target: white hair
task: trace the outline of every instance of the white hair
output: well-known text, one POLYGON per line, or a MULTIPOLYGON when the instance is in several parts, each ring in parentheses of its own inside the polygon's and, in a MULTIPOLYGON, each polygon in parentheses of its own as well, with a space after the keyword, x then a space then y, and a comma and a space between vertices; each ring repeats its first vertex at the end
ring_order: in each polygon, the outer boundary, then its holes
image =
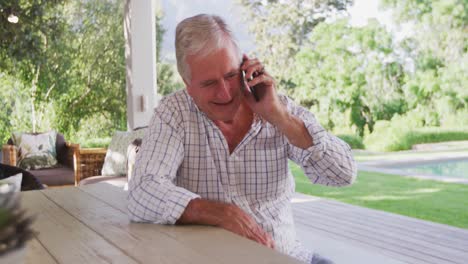
POLYGON ((195 16, 185 19, 177 25, 175 43, 176 51, 177 67, 180 75, 185 81, 189 82, 191 78, 191 73, 185 58, 189 55, 195 55, 202 58, 226 46, 231 43, 237 51, 240 60, 242 55, 238 46, 236 40, 226 22, 221 17, 214 15, 200 14, 195 16))

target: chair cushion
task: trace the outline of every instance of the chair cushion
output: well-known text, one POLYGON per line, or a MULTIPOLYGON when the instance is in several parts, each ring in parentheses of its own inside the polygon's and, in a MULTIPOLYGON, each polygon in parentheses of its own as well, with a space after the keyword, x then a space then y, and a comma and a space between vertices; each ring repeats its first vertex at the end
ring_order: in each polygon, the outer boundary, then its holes
POLYGON ((61 166, 61 167, 47 169, 35 170, 30 171, 33 175, 39 179, 41 183, 51 186, 62 185, 68 185, 73 184, 75 183, 74 170, 70 168, 61 166))
POLYGON ((139 130, 128 132, 116 131, 107 150, 101 174, 104 176, 125 176, 127 173, 127 149, 130 144, 137 138, 142 138, 147 129, 139 129, 139 130))
POLYGON ((82 186, 90 184, 99 183, 103 182, 111 184, 115 186, 121 187, 123 188, 127 182, 127 181, 126 177, 120 176, 92 176, 94 177, 89 177, 81 181, 80 180, 79 186, 82 186))
POLYGON ((17 133, 13 133, 13 139, 14 145, 18 146, 18 161, 17 163, 18 167, 29 170, 33 169, 50 168, 55 167, 57 163, 56 143, 57 133, 54 131, 39 134, 17 133))

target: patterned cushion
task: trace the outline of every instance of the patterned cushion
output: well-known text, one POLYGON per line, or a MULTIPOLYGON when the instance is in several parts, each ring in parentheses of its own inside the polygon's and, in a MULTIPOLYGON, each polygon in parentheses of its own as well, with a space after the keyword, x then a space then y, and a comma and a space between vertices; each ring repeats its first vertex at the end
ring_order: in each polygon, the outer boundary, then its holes
POLYGON ((138 138, 142 138, 146 130, 147 129, 139 129, 139 130, 128 132, 117 131, 114 135, 107 151, 101 174, 104 176, 125 176, 127 173, 127 148, 134 140, 138 138))
POLYGON ((14 133, 12 138, 13 142, 18 148, 18 159, 17 166, 24 169, 29 170, 35 170, 43 168, 51 168, 57 166, 56 141, 57 133, 54 131, 38 134, 18 133, 14 133))

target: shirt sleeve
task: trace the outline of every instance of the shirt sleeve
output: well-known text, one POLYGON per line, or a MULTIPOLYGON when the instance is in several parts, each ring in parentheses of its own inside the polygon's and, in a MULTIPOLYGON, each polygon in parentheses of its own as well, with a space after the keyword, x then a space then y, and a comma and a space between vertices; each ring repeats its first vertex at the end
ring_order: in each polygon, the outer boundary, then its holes
POLYGON ((300 106, 298 106, 288 98, 286 96, 284 100, 287 105, 289 112, 303 120, 305 126, 313 140, 313 145, 307 149, 303 149, 295 146, 290 143, 288 145, 288 152, 289 158, 298 164, 302 167, 307 177, 315 184, 338 186, 348 185, 353 183, 357 174, 357 167, 352 155, 351 149, 347 143, 326 131, 318 122, 315 117, 311 112, 300 106))
POLYGON ((183 160, 184 155, 183 136, 183 132, 177 125, 177 116, 171 111, 167 111, 157 109, 152 119, 147 133, 143 139, 141 148, 137 156, 134 173, 129 183, 128 206, 127 204, 130 221, 141 222, 149 222, 163 224, 174 224, 180 217, 183 213, 188 203, 193 199, 200 197, 200 196, 183 188, 176 186, 174 183, 177 171, 183 160))

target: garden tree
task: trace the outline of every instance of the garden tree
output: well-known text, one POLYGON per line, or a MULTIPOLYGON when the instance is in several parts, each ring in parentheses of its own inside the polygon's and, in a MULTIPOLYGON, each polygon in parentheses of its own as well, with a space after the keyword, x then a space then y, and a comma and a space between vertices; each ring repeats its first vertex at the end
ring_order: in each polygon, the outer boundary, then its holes
POLYGON ((269 0, 238 0, 238 4, 246 10, 245 15, 245 22, 249 29, 254 35, 257 50, 262 61, 268 68, 270 73, 276 78, 279 83, 279 88, 288 90, 295 87, 295 83, 290 77, 295 56, 302 46, 307 43, 309 35, 317 25, 330 17, 337 16, 345 11, 352 0, 291 0, 287 1, 269 0))
POLYGON ((22 85, 14 87, 5 86, 1 87, 12 92, 19 87, 28 90, 29 98, 30 120, 23 120, 30 124, 29 128, 33 130, 42 129, 49 126, 39 121, 48 119, 45 111, 50 110, 49 106, 55 91, 61 86, 65 86, 67 82, 62 82, 60 76, 67 71, 68 58, 57 52, 65 49, 62 35, 68 26, 65 21, 64 8, 66 1, 60 0, 45 1, 37 0, 20 1, 16 0, 3 0, 0 5, 0 71, 21 81, 22 85), (12 14, 20 19, 17 23, 10 23, 7 18, 12 14))
MULTIPOLYGON (((16 94, 21 96, 1 96, 5 106, 0 118, 3 128, 0 132, 2 138, 10 137, 11 130, 44 130, 54 128, 72 138, 81 135, 100 137, 108 136, 117 129, 126 129, 125 69, 123 23, 123 2, 114 0, 100 1, 96 0, 72 1, 7 0, 0 3, 0 75, 0 87, 6 95, 16 94), (19 17, 19 22, 15 25, 6 20, 12 12, 19 17), (28 113, 33 118, 25 118, 28 113), (29 106, 24 103, 29 101, 29 106)), ((176 86, 172 79, 174 73, 171 67, 158 57, 158 79, 162 93, 168 93, 174 90, 176 86)), ((159 24, 157 43, 159 57, 164 29, 159 24)), ((160 23, 161 13, 155 23, 160 23)))
POLYGON ((403 47, 407 48, 407 53, 415 62, 415 69, 408 77, 403 88, 410 107, 418 110, 423 113, 425 117, 424 121, 425 125, 436 125, 443 124, 445 117, 458 112, 468 110, 468 92, 466 88, 468 81, 467 67, 468 59, 468 2, 463 0, 383 0, 384 7, 392 8, 398 22, 412 25, 413 34, 403 42, 403 47))
POLYGON ((156 15, 156 46, 157 50, 156 54, 157 72, 157 77, 158 93, 162 95, 166 95, 171 93, 183 87, 183 85, 175 80, 174 69, 173 65, 163 61, 161 55, 163 38, 166 31, 162 26, 161 22, 164 16, 162 10, 157 10, 156 15))
POLYGON ((5 144, 7 140, 11 137, 11 129, 13 126, 17 130, 21 130, 26 131, 30 130, 30 123, 24 122, 24 120, 30 120, 30 113, 31 111, 28 100, 29 99, 28 90, 24 88, 22 83, 17 79, 4 73, 0 73, 0 105, 3 107, 0 111, 0 140, 1 144, 5 144))
POLYGON ((308 42, 296 56, 295 70, 292 78, 297 81, 297 87, 293 90, 291 95, 303 105, 312 109, 330 130, 340 123, 348 122, 343 118, 344 114, 349 115, 350 124, 355 126, 357 133, 363 137, 366 126, 372 133, 374 122, 379 119, 390 119, 396 113, 403 113, 406 107, 401 88, 404 77, 403 67, 394 51, 392 36, 375 20, 370 21, 366 27, 354 28, 348 25, 347 18, 330 23, 322 23, 315 28, 310 37, 308 42))
POLYGON ((423 56, 427 56, 427 52, 431 52, 433 57, 440 60, 443 64, 453 61, 457 61, 467 52, 468 46, 468 38, 467 34, 468 26, 468 2, 464 0, 382 0, 383 6, 392 9, 398 23, 403 23, 410 22, 413 28, 412 36, 409 38, 413 41, 413 49, 419 53, 424 52, 423 56))
POLYGON ((67 52, 72 57, 69 76, 70 82, 67 88, 56 101, 57 116, 56 123, 60 130, 72 134, 79 129, 81 121, 88 120, 94 116, 103 116, 112 121, 111 125, 108 129, 108 134, 117 129, 126 129, 126 116, 125 63, 124 52, 125 44, 123 32, 123 1, 115 1, 89 0, 76 2, 70 4, 68 24, 72 26, 67 36, 69 46, 67 52))

